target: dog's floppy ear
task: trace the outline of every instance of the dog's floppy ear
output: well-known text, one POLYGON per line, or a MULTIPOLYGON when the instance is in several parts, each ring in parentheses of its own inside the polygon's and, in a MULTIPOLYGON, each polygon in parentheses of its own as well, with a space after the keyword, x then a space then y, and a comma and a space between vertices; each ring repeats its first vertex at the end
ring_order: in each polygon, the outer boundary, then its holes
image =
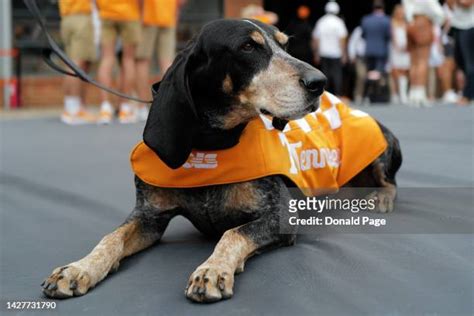
POLYGON ((188 61, 194 47, 190 45, 179 54, 165 75, 158 88, 154 96, 150 111, 143 134, 143 139, 146 145, 152 149, 160 158, 165 164, 171 168, 176 169, 185 163, 192 149, 193 143, 193 137, 196 133, 197 129, 197 113, 192 98, 188 82, 187 73, 188 61))

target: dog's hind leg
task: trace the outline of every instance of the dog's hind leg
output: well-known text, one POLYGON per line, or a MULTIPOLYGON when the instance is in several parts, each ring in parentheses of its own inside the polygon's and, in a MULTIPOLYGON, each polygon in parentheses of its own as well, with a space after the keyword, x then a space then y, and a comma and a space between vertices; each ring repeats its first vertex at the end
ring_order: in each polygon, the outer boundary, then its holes
POLYGON ((394 207, 394 203, 397 193, 397 188, 395 182, 390 179, 386 176, 384 163, 383 163, 378 159, 372 163, 371 166, 372 175, 376 183, 376 189, 365 198, 368 199, 374 199, 376 207, 373 211, 384 213, 393 211, 394 207))
POLYGON ((397 195, 396 174, 402 163, 402 155, 400 145, 398 140, 391 131, 380 123, 378 123, 383 133, 388 144, 387 148, 383 154, 370 165, 372 176, 375 182, 375 185, 378 189, 368 196, 367 199, 375 198, 377 206, 375 210, 376 211, 384 213, 393 211, 394 207, 394 202, 397 195))
POLYGON ((156 208, 152 203, 161 198, 161 205, 164 205, 164 199, 153 195, 160 195, 151 191, 145 192, 137 186, 137 204, 134 210, 125 222, 113 232, 105 236, 99 243, 88 255, 81 259, 64 266, 54 269, 52 273, 42 284, 43 291, 48 297, 57 298, 65 298, 83 295, 106 277, 108 273, 118 269, 120 260, 144 249, 159 241, 172 217, 176 215, 175 209, 164 210, 156 208))
MULTIPOLYGON (((380 123, 378 123, 388 144, 387 149, 375 160, 347 183, 344 187, 363 188, 374 188, 371 193, 366 196, 366 199, 374 199, 376 204, 375 211, 384 213, 393 211, 394 207, 394 203, 397 193, 397 189, 395 176, 402 163, 402 155, 400 145, 398 140, 393 133, 380 123)), ((353 196, 359 197, 359 192, 354 192, 353 196)), ((350 195, 350 189, 347 193, 350 195)))

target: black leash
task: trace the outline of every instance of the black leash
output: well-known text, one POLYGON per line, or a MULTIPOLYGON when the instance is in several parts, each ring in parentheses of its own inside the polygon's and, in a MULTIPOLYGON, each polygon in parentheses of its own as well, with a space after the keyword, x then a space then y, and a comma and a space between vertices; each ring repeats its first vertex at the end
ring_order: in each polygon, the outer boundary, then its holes
POLYGON ((61 49, 49 33, 47 29, 43 18, 37 5, 35 0, 23 0, 29 11, 38 22, 47 39, 50 48, 44 49, 42 53, 44 61, 53 69, 63 74, 76 77, 84 81, 119 97, 142 103, 151 103, 152 101, 141 100, 141 99, 124 94, 109 87, 104 86, 90 77, 71 60, 61 49), (55 63, 52 59, 53 54, 56 56, 70 68, 72 72, 64 69, 55 63))

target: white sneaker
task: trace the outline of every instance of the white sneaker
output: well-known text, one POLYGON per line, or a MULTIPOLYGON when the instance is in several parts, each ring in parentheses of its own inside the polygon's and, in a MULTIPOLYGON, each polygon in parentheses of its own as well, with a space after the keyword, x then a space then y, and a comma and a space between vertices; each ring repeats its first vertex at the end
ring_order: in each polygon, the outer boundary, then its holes
POLYGON ((457 94, 452 90, 447 90, 443 95, 442 99, 443 103, 452 104, 453 104, 457 103, 458 99, 459 99, 457 94))
POLYGON ((118 119, 121 124, 128 124, 137 123, 138 119, 137 114, 135 108, 130 106, 129 104, 123 103, 120 108, 119 115, 118 119))
POLYGON ((103 125, 107 125, 112 123, 113 117, 113 109, 110 103, 108 102, 103 102, 101 105, 100 111, 99 113, 99 117, 97 121, 97 124, 103 125))
POLYGON ((400 104, 400 99, 398 95, 396 94, 392 94, 390 100, 391 98, 390 102, 394 104, 400 104))
POLYGON ((61 121, 66 124, 69 125, 82 125, 95 123, 97 118, 92 114, 85 110, 81 108, 77 113, 73 114, 67 111, 63 112, 61 116, 61 121))
POLYGON ((137 112, 137 117, 139 121, 146 121, 148 117, 149 111, 148 106, 144 105, 142 105, 138 107, 137 112))
POLYGON ((413 87, 409 90, 408 101, 408 105, 412 107, 418 107, 420 106, 419 102, 419 98, 418 96, 419 94, 417 89, 413 87))
POLYGON ((408 95, 407 97, 408 89, 408 78, 405 76, 401 76, 398 81, 399 89, 398 93, 400 100, 401 104, 406 104, 408 101, 408 95))
POLYGON ((432 106, 427 98, 425 88, 423 87, 415 87, 417 86, 410 88, 409 97, 409 104, 416 107, 424 106, 425 107, 430 107, 432 106))

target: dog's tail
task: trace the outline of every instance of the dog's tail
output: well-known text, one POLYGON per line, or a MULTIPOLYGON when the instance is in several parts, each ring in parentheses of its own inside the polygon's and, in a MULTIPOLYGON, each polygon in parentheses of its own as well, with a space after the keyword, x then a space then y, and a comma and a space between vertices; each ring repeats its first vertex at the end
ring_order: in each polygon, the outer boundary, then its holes
POLYGON ((378 124, 388 144, 387 149, 384 153, 382 159, 384 163, 385 170, 384 171, 386 176, 389 181, 395 184, 396 183, 395 178, 397 172, 400 168, 402 163, 402 154, 399 140, 395 136, 392 132, 381 123, 377 121, 378 124))
POLYGON ((394 135, 392 145, 393 145, 390 159, 391 161, 386 171, 387 173, 387 177, 395 182, 395 176, 401 166, 403 158, 399 141, 394 135))

